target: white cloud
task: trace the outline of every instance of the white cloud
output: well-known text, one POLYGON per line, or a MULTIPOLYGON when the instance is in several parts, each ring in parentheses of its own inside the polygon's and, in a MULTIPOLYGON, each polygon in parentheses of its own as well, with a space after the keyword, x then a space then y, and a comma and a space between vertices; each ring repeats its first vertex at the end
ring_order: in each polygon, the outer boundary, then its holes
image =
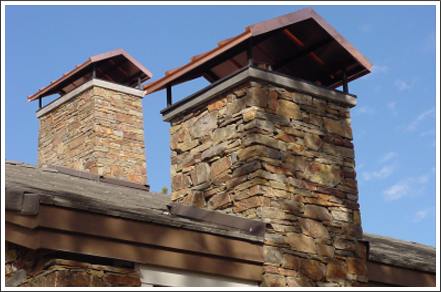
POLYGON ((387 106, 391 111, 394 116, 397 116, 398 114, 398 112, 396 108, 396 102, 391 102, 387 104, 387 106))
POLYGON ((429 172, 425 174, 418 177, 409 177, 401 180, 397 183, 382 192, 384 196, 384 201, 389 201, 396 200, 409 195, 416 195, 420 194, 425 190, 423 185, 429 182, 430 176, 435 173, 435 168, 432 168, 429 172))
POLYGON ((418 178, 418 182, 422 184, 425 183, 427 183, 431 174, 435 173, 435 168, 432 168, 429 173, 423 175, 419 177, 418 178))
POLYGON ((416 130, 417 127, 420 122, 428 117, 432 116, 435 117, 435 108, 433 108, 431 109, 426 111, 422 113, 416 118, 413 121, 407 128, 407 130, 412 131, 416 130))
POLYGON ((431 135, 436 133, 435 129, 432 129, 421 133, 420 136, 422 136, 431 135))
POLYGON ((380 170, 376 172, 363 172, 363 178, 366 182, 367 181, 374 179, 382 179, 387 177, 391 175, 395 169, 395 166, 391 165, 386 165, 388 166, 385 166, 380 170))
POLYGON ((434 51, 436 48, 436 38, 435 33, 429 33, 426 37, 422 44, 421 49, 422 52, 427 52, 434 51))
POLYGON ((385 73, 387 72, 389 68, 385 65, 373 65, 371 69, 371 74, 378 73, 385 73))
POLYGON ((388 103, 387 107, 392 110, 395 110, 396 109, 395 105, 396 107, 396 102, 391 102, 389 103, 388 103))
POLYGON ((417 212, 414 217, 413 222, 417 223, 425 218, 429 215, 434 215, 436 210, 435 207, 430 207, 425 209, 424 209, 417 212))
POLYGON ((368 24, 365 24, 359 28, 360 30, 367 33, 370 32, 370 31, 373 26, 368 24))
POLYGON ((386 196, 383 198, 387 201, 400 199, 402 197, 407 195, 409 191, 409 187, 408 182, 407 180, 403 180, 388 189, 382 192, 386 196))
POLYGON ((410 89, 411 87, 411 85, 410 85, 404 81, 397 79, 394 83, 397 88, 402 91, 403 90, 410 89))
POLYGON ((359 108, 358 107, 358 112, 361 114, 367 113, 368 114, 374 114, 375 112, 375 111, 367 106, 363 106, 359 108))
POLYGON ((398 155, 398 154, 392 151, 388 153, 387 153, 380 158, 380 163, 383 163, 398 155))

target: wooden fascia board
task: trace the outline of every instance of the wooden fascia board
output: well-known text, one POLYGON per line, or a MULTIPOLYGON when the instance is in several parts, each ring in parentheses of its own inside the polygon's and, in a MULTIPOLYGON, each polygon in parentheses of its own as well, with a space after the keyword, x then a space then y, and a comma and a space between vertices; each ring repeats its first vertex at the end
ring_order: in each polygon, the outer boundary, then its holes
POLYGON ((209 52, 205 53, 194 61, 190 62, 185 65, 174 70, 173 72, 158 80, 150 83, 143 87, 145 95, 150 94, 162 89, 167 85, 186 73, 194 69, 220 54, 250 38, 253 34, 249 31, 245 31, 245 32, 233 38, 227 43, 217 47, 209 52))
POLYGON ((220 257, 214 257, 193 253, 163 249, 146 245, 135 244, 119 240, 110 240, 106 238, 81 234, 62 232, 53 229, 39 228, 33 230, 6 222, 5 240, 30 248, 35 249, 40 248, 54 250, 59 250, 90 255, 125 260, 142 263, 177 269, 214 274, 255 281, 261 281, 262 271, 261 264, 257 264, 237 261, 220 257))
POLYGON ((199 232, 144 222, 119 218, 75 210, 44 205, 40 205, 39 215, 33 216, 26 216, 18 214, 14 211, 6 210, 5 215, 5 221, 25 227, 29 229, 44 228, 55 230, 62 232, 69 232, 79 234, 86 236, 96 236, 113 240, 121 240, 137 244, 155 246, 162 248, 180 250, 183 252, 191 252, 205 254, 211 256, 223 257, 245 261, 253 262, 261 264, 263 261, 263 249, 262 244, 258 244, 236 239, 199 232))
POLYGON ((367 261, 368 279, 374 282, 383 283, 395 286, 418 287, 436 287, 436 274, 427 272, 409 269, 380 263, 371 261, 367 261))

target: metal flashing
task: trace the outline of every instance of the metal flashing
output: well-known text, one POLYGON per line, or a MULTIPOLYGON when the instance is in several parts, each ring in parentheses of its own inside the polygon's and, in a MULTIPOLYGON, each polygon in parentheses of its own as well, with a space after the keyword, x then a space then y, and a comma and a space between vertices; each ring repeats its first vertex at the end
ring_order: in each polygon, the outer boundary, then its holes
POLYGON ((170 214, 174 216, 178 216, 201 221, 230 228, 239 230, 244 233, 249 234, 263 238, 265 233, 266 222, 249 219, 225 214, 218 212, 180 204, 172 202, 167 205, 170 214))
POLYGON ((83 92, 94 86, 98 86, 107 89, 117 91, 123 93, 133 95, 143 99, 144 96, 143 91, 139 89, 133 88, 112 82, 93 78, 85 83, 62 96, 61 96, 45 106, 37 110, 36 114, 37 118, 39 118, 44 115, 55 109, 64 103, 75 97, 82 92, 83 92))
POLYGON ((39 197, 37 194, 27 193, 20 188, 14 187, 5 187, 5 205, 6 205, 5 209, 10 210, 16 210, 19 214, 24 215, 34 215, 38 214, 39 206, 39 197))
POLYGON ((61 173, 77 177, 95 181, 113 185, 127 187, 147 191, 147 193, 150 189, 149 185, 140 184, 138 183, 132 182, 106 177, 96 174, 86 172, 52 164, 47 166, 49 168, 56 169, 60 173, 61 173))
POLYGON ((304 80, 288 76, 272 71, 266 70, 252 66, 247 66, 235 72, 189 96, 181 100, 162 110, 163 120, 169 122, 175 117, 189 109, 197 106, 211 99, 213 96, 218 95, 248 80, 259 80, 276 85, 306 93, 314 96, 344 104, 350 107, 354 107, 357 103, 357 96, 352 94, 342 92, 342 91, 323 86, 304 80))

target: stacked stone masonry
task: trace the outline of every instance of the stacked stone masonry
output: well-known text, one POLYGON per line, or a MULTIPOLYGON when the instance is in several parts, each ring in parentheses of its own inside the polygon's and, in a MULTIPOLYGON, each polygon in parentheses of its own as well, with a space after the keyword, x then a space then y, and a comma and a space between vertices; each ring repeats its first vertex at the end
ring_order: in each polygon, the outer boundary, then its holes
POLYGON ((249 81, 233 90, 212 98, 209 102, 173 118, 170 130, 172 200, 180 203, 250 218, 259 218, 269 223, 266 233, 264 249, 263 286, 363 286, 367 283, 366 256, 366 246, 360 241, 362 234, 355 166, 350 115, 350 110, 348 106, 306 94, 260 82, 249 81))
POLYGON ((10 243, 6 241, 5 261, 6 259, 5 272, 5 286, 8 287, 141 287, 141 274, 137 270, 88 263, 57 258, 58 254, 56 252, 47 250, 34 250, 10 243))
POLYGON ((127 94, 94 86, 75 97, 46 114, 40 117, 37 165, 44 165, 54 164, 105 176, 143 184, 147 184, 147 177, 144 138, 142 105, 141 98, 127 94))

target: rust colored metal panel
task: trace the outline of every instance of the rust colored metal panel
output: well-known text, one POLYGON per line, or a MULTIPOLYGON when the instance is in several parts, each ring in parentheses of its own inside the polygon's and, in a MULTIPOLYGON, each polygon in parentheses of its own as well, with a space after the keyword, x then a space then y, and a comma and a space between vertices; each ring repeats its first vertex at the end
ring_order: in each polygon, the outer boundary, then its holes
POLYGON ((168 71, 166 76, 160 79, 153 82, 147 84, 143 86, 144 91, 146 95, 166 88, 167 84, 172 83, 177 79, 183 75, 198 67, 203 65, 210 60, 214 58, 224 52, 243 42, 251 37, 251 32, 245 32, 237 36, 228 40, 227 43, 224 43, 216 48, 206 53, 200 55, 204 55, 200 57, 181 67, 168 71))
POLYGON ((181 67, 167 71, 164 77, 151 83, 144 85, 143 89, 146 95, 165 88, 167 84, 176 85, 202 76, 212 83, 232 73, 228 68, 231 58, 246 52, 247 48, 243 45, 245 41, 252 41, 251 51, 265 52, 259 56, 253 56, 253 63, 270 62, 269 66, 274 71, 320 84, 333 88, 339 87, 343 82, 342 68, 347 71, 347 82, 352 81, 371 72, 372 64, 344 38, 311 8, 307 8, 302 10, 294 12, 246 27, 245 33, 218 43, 218 47, 208 52, 192 57, 189 63, 181 67), (216 72, 217 78, 211 78, 207 72, 216 72), (286 44, 287 37, 291 38, 292 45, 286 44))
POLYGON ((370 282, 371 280, 376 287, 384 283, 384 286, 393 286, 416 287, 436 287, 436 274, 398 267, 382 264, 375 262, 369 261, 367 262, 368 276, 370 282))
POLYGON ((101 76, 110 81, 128 86, 133 87, 138 85, 138 77, 143 82, 151 78, 152 73, 143 66, 121 48, 120 49, 90 57, 87 61, 81 64, 77 65, 75 69, 63 74, 63 76, 58 79, 53 81, 47 86, 42 88, 35 94, 28 96, 28 101, 32 101, 56 93, 64 94, 79 86, 88 80, 96 77, 96 72, 101 73, 101 76))

